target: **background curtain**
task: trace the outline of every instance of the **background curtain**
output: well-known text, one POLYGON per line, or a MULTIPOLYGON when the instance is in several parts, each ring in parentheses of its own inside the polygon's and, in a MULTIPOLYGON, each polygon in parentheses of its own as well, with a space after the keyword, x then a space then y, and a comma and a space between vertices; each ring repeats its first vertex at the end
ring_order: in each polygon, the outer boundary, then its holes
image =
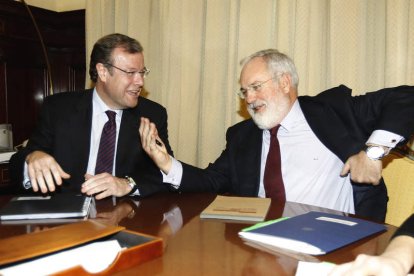
POLYGON ((202 0, 86 0, 86 23, 87 53, 91 52, 94 42, 103 35, 118 32, 134 37, 143 44, 146 66, 152 70, 145 82, 147 97, 165 106, 168 110, 170 142, 177 158, 188 163, 202 167, 215 160, 225 146, 225 132, 228 127, 246 118, 246 110, 236 94, 240 69, 239 62, 242 58, 258 50, 269 48, 276 48, 294 59, 299 75, 299 95, 314 95, 325 89, 342 84, 352 88, 355 95, 387 87, 414 83, 414 0, 202 0))

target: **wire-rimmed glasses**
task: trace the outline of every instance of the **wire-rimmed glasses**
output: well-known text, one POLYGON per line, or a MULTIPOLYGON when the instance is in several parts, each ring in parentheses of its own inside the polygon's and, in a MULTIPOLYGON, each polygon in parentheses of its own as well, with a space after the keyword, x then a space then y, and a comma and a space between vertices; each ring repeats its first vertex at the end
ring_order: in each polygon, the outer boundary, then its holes
POLYGON ((237 92, 238 96, 242 99, 244 99, 247 97, 247 93, 250 91, 256 93, 260 92, 261 89, 263 85, 269 81, 274 79, 276 77, 273 77, 269 79, 261 82, 255 83, 249 85, 245 88, 239 88, 241 89, 237 92))
POLYGON ((146 78, 150 72, 151 71, 147 68, 145 66, 142 70, 138 71, 128 71, 120 68, 110 63, 104 63, 104 64, 114 68, 118 70, 119 70, 124 73, 129 77, 131 78, 137 75, 138 74, 140 74, 142 78, 146 78))

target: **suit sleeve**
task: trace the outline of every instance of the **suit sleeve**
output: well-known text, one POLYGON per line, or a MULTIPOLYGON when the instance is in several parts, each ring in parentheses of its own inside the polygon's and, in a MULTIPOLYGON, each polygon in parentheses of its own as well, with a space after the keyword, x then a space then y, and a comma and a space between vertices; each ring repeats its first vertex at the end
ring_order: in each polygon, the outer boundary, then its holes
MULTIPOLYGON (((209 164, 206 169, 200 169, 183 163, 183 176, 180 189, 184 191, 204 191, 218 193, 226 193, 242 195, 251 195, 256 194, 258 172, 252 164, 255 163, 255 155, 249 151, 254 149, 257 143, 247 133, 251 134, 251 128, 242 127, 236 125, 229 128, 226 133, 226 147, 218 158, 214 162, 209 164), (249 186, 244 184, 249 182, 249 186)), ((259 139, 261 139, 261 131, 254 127, 259 133, 259 139)), ((243 127, 246 124, 242 123, 243 127)))
POLYGON ((400 87, 387 88, 374 92, 369 92, 362 96, 353 97, 354 105, 354 111, 369 130, 371 132, 375 130, 386 130, 400 135, 407 139, 414 131, 414 87, 410 86, 398 86, 400 87))
POLYGON ((229 128, 226 133, 226 147, 218 158, 214 162, 209 164, 206 168, 202 169, 182 162, 183 168, 183 174, 181 184, 179 190, 187 192, 204 192, 221 193, 230 192, 231 180, 230 172, 231 170, 231 146, 234 141, 232 139, 232 128, 229 128))
POLYGON ((228 192, 230 188, 229 186, 230 182, 229 175, 229 166, 228 153, 226 148, 222 153, 216 160, 214 163, 210 163, 207 168, 203 169, 195 167, 191 165, 183 163, 183 174, 181 183, 180 188, 181 191, 190 192, 206 192, 221 193, 228 192))
MULTIPOLYGON (((10 160, 10 173, 11 179, 13 183, 18 186, 22 186, 23 178, 23 172, 25 160, 28 154, 34 151, 38 150, 43 151, 50 154, 53 137, 52 133, 49 131, 53 125, 50 119, 50 99, 46 98, 42 107, 39 119, 36 127, 30 138, 26 147, 20 150, 15 154, 14 154, 10 160)), ((16 187, 17 191, 21 188, 16 187)))
POLYGON ((405 235, 409 236, 414 237, 414 214, 413 214, 405 221, 395 233, 393 237, 394 238, 398 236, 405 235))

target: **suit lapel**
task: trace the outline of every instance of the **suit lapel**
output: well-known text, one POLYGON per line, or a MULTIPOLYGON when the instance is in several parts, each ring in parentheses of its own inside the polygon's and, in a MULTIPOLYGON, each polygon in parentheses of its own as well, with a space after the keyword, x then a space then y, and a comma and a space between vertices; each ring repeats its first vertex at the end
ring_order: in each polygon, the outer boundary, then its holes
POLYGON ((126 109, 123 111, 117 145, 117 149, 116 164, 122 164, 127 168, 121 168, 118 166, 116 166, 116 175, 120 175, 122 170, 128 169, 130 163, 133 162, 132 157, 135 156, 139 156, 138 151, 142 150, 141 143, 138 130, 139 128, 139 113, 137 108, 132 109, 126 109))
POLYGON ((73 156, 79 156, 79 161, 78 159, 80 169, 86 172, 89 157, 90 145, 90 141, 92 125, 92 91, 89 90, 81 93, 85 93, 85 97, 81 97, 75 109, 76 111, 72 117, 70 129, 72 129, 74 134, 72 137, 70 150, 78 153, 73 156))
POLYGON ((243 137, 235 150, 236 158, 235 157, 236 163, 237 171, 240 172, 238 181, 240 186, 242 195, 252 196, 256 196, 258 192, 260 183, 261 149, 262 151, 262 140, 263 130, 259 129, 251 120, 249 123, 249 127, 245 128, 245 132, 238 136, 243 137))

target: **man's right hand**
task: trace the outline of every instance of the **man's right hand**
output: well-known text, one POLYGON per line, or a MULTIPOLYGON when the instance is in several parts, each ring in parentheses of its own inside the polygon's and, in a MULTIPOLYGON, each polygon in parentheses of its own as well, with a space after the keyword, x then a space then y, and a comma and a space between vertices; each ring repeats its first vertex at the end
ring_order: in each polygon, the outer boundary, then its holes
POLYGON ((42 151, 35 151, 26 156, 26 162, 28 166, 28 172, 31 183, 32 189, 36 192, 40 190, 43 193, 51 192, 55 191, 55 183, 60 186, 62 183, 62 179, 67 179, 71 176, 63 170, 53 157, 46 153, 42 151))
POLYGON ((155 124, 149 121, 149 119, 142 117, 141 120, 139 130, 142 146, 145 151, 150 157, 158 167, 161 170, 166 174, 170 171, 172 164, 172 160, 165 147, 165 146, 159 137, 155 124))

